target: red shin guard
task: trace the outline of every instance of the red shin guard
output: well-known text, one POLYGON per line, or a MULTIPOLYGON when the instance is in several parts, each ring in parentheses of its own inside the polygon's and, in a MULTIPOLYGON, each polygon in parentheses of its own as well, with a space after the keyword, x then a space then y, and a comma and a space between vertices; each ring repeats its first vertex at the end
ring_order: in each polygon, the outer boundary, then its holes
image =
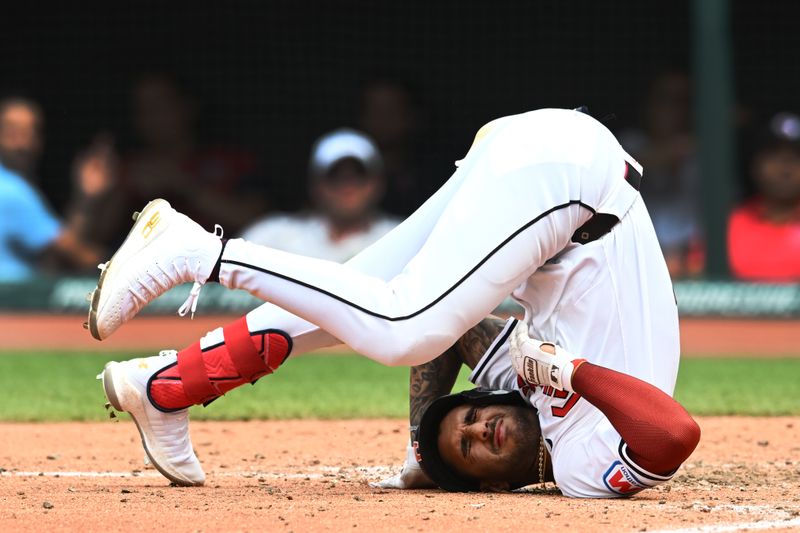
POLYGON ((148 394, 153 405, 164 411, 174 411, 194 405, 206 403, 245 383, 253 383, 260 378, 275 371, 290 353, 292 344, 289 336, 279 329, 249 333, 245 317, 223 328, 224 343, 201 350, 199 341, 178 352, 177 363, 169 366, 154 374, 148 384, 148 394))

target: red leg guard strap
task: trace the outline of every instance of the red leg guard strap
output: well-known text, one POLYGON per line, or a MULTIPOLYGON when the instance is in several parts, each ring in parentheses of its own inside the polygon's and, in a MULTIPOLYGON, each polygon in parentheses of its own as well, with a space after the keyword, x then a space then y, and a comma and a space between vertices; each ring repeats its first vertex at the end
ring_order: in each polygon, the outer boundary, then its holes
POLYGON ((261 351, 263 351, 265 359, 269 368, 268 373, 272 373, 280 367, 286 359, 291 351, 291 339, 283 332, 279 330, 266 330, 262 336, 262 346, 261 351))
POLYGON ((223 329, 224 342, 201 350, 199 343, 194 343, 177 354, 177 364, 167 365, 151 377, 148 383, 149 398, 155 407, 167 413, 201 403, 205 404, 229 391, 246 383, 253 383, 259 378, 276 370, 288 356, 292 347, 291 339, 285 332, 278 330, 267 330, 251 333, 247 331, 246 322, 242 319, 223 329))
POLYGON ((186 396, 195 404, 202 403, 210 398, 218 396, 219 393, 212 383, 208 376, 199 342, 196 342, 180 352, 177 361, 178 370, 181 378, 186 396))
POLYGON ((254 382, 260 377, 272 371, 260 356, 258 351, 251 340, 251 336, 247 326, 245 317, 242 318, 231 324, 223 328, 223 336, 232 362, 242 379, 250 382, 254 382))

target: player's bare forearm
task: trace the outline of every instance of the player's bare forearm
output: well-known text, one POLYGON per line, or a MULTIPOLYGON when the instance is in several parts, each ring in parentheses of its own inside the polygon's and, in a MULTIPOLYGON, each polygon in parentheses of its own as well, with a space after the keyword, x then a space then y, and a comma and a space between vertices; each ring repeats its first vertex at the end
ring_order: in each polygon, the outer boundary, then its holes
POLYGON ((505 325, 505 321, 490 315, 459 338, 454 345, 434 360, 411 368, 410 381, 410 426, 418 425, 426 408, 436 399, 451 392, 462 363, 473 369, 482 356, 505 325))
POLYGON ((409 420, 412 427, 418 426, 426 409, 435 399, 450 392, 455 382, 462 362, 454 349, 450 348, 435 359, 427 363, 411 368, 409 393, 410 397, 409 409, 409 420))

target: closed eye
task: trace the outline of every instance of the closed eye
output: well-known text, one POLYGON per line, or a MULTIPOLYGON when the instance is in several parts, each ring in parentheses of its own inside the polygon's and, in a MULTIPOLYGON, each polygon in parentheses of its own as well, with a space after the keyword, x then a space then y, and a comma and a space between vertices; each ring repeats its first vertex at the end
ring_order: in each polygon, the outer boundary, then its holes
MULTIPOLYGON (((465 426, 474 423, 476 419, 477 413, 477 408, 472 406, 466 413, 463 422, 465 426)), ((469 452, 471 448, 471 444, 469 440, 463 434, 461 439, 460 444, 462 455, 466 459, 468 456, 469 452)))

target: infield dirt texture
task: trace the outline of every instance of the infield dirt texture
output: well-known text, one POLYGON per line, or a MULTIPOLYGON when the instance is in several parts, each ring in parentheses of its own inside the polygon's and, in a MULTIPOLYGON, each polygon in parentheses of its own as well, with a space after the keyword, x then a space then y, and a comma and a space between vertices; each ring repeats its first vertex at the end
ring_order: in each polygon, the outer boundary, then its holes
MULTIPOLYGON (((800 530, 800 417, 697 417, 704 433, 698 448, 670 483, 624 500, 571 500, 535 486, 520 494, 450 494, 439 491, 390 491, 371 488, 369 484, 399 471, 407 439, 407 420, 291 420, 236 422, 192 422, 192 440, 209 477, 204 488, 173 488, 155 469, 143 467, 143 454, 133 423, 125 416, 119 422, 0 423, 0 531, 295 531, 457 531, 468 533, 487 531, 689 531, 800 530)), ((775 324, 754 323, 751 328, 726 326, 714 334, 698 330, 695 338, 729 345, 720 355, 752 350, 763 355, 796 353, 798 326, 789 321, 775 324), (745 346, 743 339, 755 342, 757 346, 745 346)), ((800 402, 793 384, 794 365, 780 365, 783 391, 779 397, 789 402, 800 402)), ((99 387, 92 372, 102 364, 98 359, 86 373, 94 408, 102 411, 99 387)), ((18 325, 4 330, 9 336, 43 342, 18 325)), ((736 382, 744 394, 762 386, 763 377, 752 383, 740 375, 736 382)), ((8 379, 27 380, 26 373, 13 378, 16 363, 6 369, 8 379)), ((52 373, 65 378, 67 371, 53 364, 52 373)), ((27 404, 38 400, 27 397, 5 398, 27 404)), ((692 328, 684 328, 684 341, 693 339, 692 328)), ((290 376, 288 364, 282 379, 290 376)), ((55 394, 49 389, 36 394, 55 394)))
POLYGON ((130 531, 134 530, 197 531, 528 531, 634 531, 689 530, 693 531, 788 530, 800 528, 800 417, 700 417, 704 436, 698 449, 670 483, 625 500, 573 500, 536 488, 516 494, 450 494, 438 491, 390 491, 371 488, 368 484, 398 470, 407 438, 403 420, 199 422, 192 425, 193 442, 209 476, 205 488, 174 488, 153 469, 142 466, 142 451, 132 423, 127 419, 100 423, 0 424, 0 531, 130 531))

